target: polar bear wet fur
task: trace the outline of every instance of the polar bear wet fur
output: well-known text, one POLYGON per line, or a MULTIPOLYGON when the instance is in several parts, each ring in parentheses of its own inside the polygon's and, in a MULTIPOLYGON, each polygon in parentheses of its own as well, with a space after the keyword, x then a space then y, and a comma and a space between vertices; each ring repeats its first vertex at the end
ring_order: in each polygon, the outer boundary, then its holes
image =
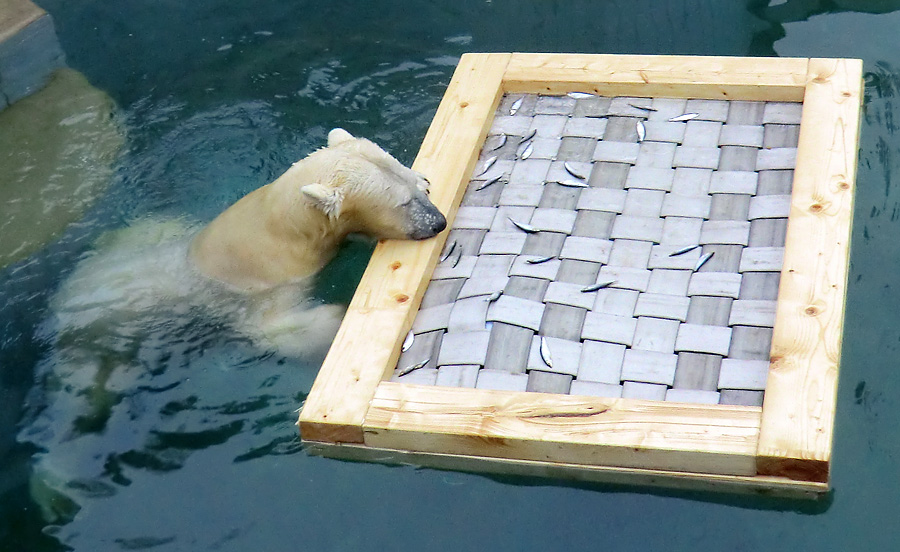
POLYGON ((95 333, 144 311, 191 306, 226 318, 237 331, 245 333, 261 346, 294 356, 320 351, 334 336, 343 308, 333 305, 315 305, 307 298, 311 278, 334 256, 341 242, 351 233, 361 233, 378 238, 425 240, 446 228, 446 219, 428 199, 428 181, 368 140, 354 137, 342 128, 329 132, 327 146, 294 163, 281 177, 243 197, 199 231, 176 221, 142 221, 101 239, 91 256, 82 260, 51 302, 57 321, 54 333, 60 336, 92 325, 95 333))
POLYGON ((353 137, 343 129, 334 129, 329 133, 327 146, 294 165, 276 181, 246 196, 212 222, 195 238, 189 255, 201 271, 208 276, 248 291, 268 289, 315 273, 331 258, 340 242, 351 232, 360 232, 381 238, 422 239, 434 236, 445 228, 446 220, 428 199, 428 182, 424 177, 405 167, 370 141, 353 137))
MULTIPOLYGON (((24 424, 19 438, 47 451, 38 456, 31 483, 33 496, 48 520, 66 517, 70 481, 81 477, 90 480, 104 471, 103 459, 84 453, 79 435, 100 431, 118 411, 115 406, 142 382, 147 385, 175 350, 183 357, 203 355, 210 335, 220 334, 222 325, 266 350, 290 356, 314 358, 324 352, 337 330, 344 308, 311 298, 312 277, 335 255, 339 245, 349 233, 363 233, 377 238, 426 239, 444 230, 447 220, 428 199, 428 181, 368 140, 354 137, 340 128, 329 132, 327 146, 291 166, 281 177, 243 197, 202 229, 180 220, 145 219, 102 236, 68 276, 50 301, 52 315, 40 332, 52 346, 38 371, 48 379, 31 421, 24 424)), ((107 446, 127 449, 135 444, 112 442, 107 446)))

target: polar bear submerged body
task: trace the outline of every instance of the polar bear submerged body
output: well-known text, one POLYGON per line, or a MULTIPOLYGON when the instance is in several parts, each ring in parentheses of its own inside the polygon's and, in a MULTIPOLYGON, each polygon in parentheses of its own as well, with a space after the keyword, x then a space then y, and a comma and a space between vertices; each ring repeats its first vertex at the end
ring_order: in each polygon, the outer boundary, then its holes
POLYGON ((105 457, 144 446, 139 440, 153 438, 129 429, 129 438, 110 441, 104 454, 88 453, 95 440, 83 437, 103 433, 108 423, 120 427, 131 406, 136 388, 179 385, 191 369, 185 363, 207 354, 208 344, 248 340, 267 354, 313 359, 325 352, 337 329, 345 307, 324 303, 311 295, 314 276, 334 255, 350 232, 391 239, 427 239, 444 230, 447 221, 427 197, 428 181, 367 140, 356 138, 339 128, 329 132, 328 145, 294 164, 281 177, 241 198, 205 227, 180 220, 141 220, 101 236, 51 298, 51 316, 41 330, 51 346, 38 371, 45 382, 36 388, 30 419, 24 422, 19 438, 40 448, 32 478, 32 495, 49 522, 73 515, 72 481, 104 481, 105 457), (164 375, 173 364, 188 370, 181 374, 164 375))
POLYGON ((95 251, 80 263, 51 302, 57 319, 55 333, 61 337, 73 330, 122 321, 132 315, 154 311, 197 309, 222 317, 261 346, 292 356, 321 351, 336 331, 343 309, 335 305, 315 305, 309 298, 310 279, 330 260, 349 233, 363 233, 377 238, 426 239, 445 229, 446 219, 428 199, 428 181, 367 140, 356 138, 340 128, 329 132, 328 145, 294 164, 279 178, 243 197, 201 230, 178 221, 142 221, 99 240, 95 251))

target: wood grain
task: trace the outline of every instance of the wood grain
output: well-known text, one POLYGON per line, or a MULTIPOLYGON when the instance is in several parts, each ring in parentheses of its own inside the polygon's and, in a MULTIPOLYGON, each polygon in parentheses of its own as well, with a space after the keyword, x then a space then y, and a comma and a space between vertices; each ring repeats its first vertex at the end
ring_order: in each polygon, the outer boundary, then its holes
POLYGON ((829 475, 838 369, 840 359, 859 130, 862 83, 862 62, 855 60, 811 59, 802 117, 784 264, 781 277, 772 347, 771 366, 765 397, 759 447, 760 473, 816 481, 827 481, 829 475))
POLYGON ((625 481, 664 482, 678 486, 757 486, 768 491, 793 490, 810 496, 827 490, 847 270, 848 244, 856 164, 861 94, 861 61, 831 60, 544 54, 470 54, 463 57, 413 167, 433 180, 433 200, 452 220, 503 92, 563 94, 575 90, 601 94, 762 101, 804 101, 796 172, 765 408, 673 404, 637 400, 590 398, 550 394, 425 387, 384 381, 396 363, 400 342, 410 326, 447 234, 426 242, 386 242, 378 245, 336 340, 302 411, 299 425, 305 441, 332 443, 328 450, 361 451, 364 447, 335 445, 339 443, 363 443, 373 451, 395 451, 461 470, 472 466, 530 473, 563 473, 625 481))
POLYGON ((791 480, 786 478, 766 476, 742 476, 710 474, 602 466, 590 466, 544 461, 533 461, 438 453, 423 453, 355 445, 307 442, 304 449, 311 454, 347 460, 373 462, 391 465, 413 465, 445 470, 573 480, 577 481, 618 485, 636 485, 705 492, 733 492, 771 497, 810 499, 818 498, 828 491, 827 484, 791 480))
POLYGON ((609 96, 626 96, 748 100, 756 101, 801 101, 806 82, 807 60, 795 58, 754 58, 686 56, 589 55, 567 54, 513 54, 504 77, 504 87, 509 91, 562 94, 575 90, 609 96))
MULTIPOLYGON (((399 355, 399 345, 409 329, 447 236, 446 230, 436 238, 423 242, 388 240, 378 244, 348 309, 346 316, 318 375, 300 415, 299 424, 303 439, 362 443, 362 422, 375 388, 392 370, 399 355)), ((462 57, 412 168, 428 176, 432 183, 431 199, 451 224, 501 96, 500 79, 510 56, 506 54, 469 54, 462 57)))
POLYGON ((523 393, 404 385, 384 381, 378 388, 365 421, 365 445, 381 448, 581 464, 739 475, 756 475, 756 439, 760 414, 760 408, 677 404, 653 401, 624 400, 537 393, 523 393))

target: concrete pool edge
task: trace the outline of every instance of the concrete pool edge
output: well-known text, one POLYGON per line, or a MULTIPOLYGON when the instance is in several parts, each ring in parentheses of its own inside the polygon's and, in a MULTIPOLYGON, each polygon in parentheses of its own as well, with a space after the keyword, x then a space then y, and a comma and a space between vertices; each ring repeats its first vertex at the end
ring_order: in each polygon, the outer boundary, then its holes
POLYGON ((0 110, 35 92, 43 87, 54 70, 64 66, 64 55, 59 43, 51 16, 45 11, 28 0, 8 0, 0 10, 0 83, 0 110))

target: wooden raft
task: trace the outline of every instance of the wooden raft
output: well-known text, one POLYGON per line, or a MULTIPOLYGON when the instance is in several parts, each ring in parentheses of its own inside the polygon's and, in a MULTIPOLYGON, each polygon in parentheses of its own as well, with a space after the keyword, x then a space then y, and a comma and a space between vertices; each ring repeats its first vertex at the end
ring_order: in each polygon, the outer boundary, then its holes
POLYGON ((761 406, 765 389, 802 103, 603 97, 593 95, 551 96, 513 94, 504 96, 442 255, 412 327, 414 339, 401 356, 393 381, 433 385, 752 406, 761 406))
POLYGON ((815 496, 828 490, 861 98, 861 63, 855 60, 515 54, 470 54, 463 56, 413 167, 433 181, 432 199, 448 216, 459 253, 447 256, 447 233, 426 242, 383 242, 377 248, 300 416, 301 436, 312 450, 331 456, 416 463, 454 469, 523 473, 604 481, 815 496), (536 353, 542 335, 555 353, 554 371, 536 353), (424 356, 431 363, 399 379, 393 372, 424 356), (580 289, 605 278, 617 282, 587 297, 580 289), (412 347, 401 357, 401 345, 411 328, 419 332, 412 347), (687 256, 667 256, 684 244, 703 245, 687 256), (716 253, 699 271, 692 270, 699 255, 716 253), (554 256, 548 263, 526 265, 528 256, 554 256), (670 122, 672 116, 698 112, 690 122, 670 122), (610 376, 609 358, 621 358, 617 374, 610 376), (522 232, 511 220, 531 225, 540 232, 522 232), (465 302, 472 308, 452 318, 452 309, 465 302), (442 369, 445 388, 407 382, 440 383, 442 369), (505 292, 494 302, 485 299, 500 288, 505 292), (450 338, 453 328, 471 336, 450 338), (497 174, 499 181, 478 190, 497 174))

